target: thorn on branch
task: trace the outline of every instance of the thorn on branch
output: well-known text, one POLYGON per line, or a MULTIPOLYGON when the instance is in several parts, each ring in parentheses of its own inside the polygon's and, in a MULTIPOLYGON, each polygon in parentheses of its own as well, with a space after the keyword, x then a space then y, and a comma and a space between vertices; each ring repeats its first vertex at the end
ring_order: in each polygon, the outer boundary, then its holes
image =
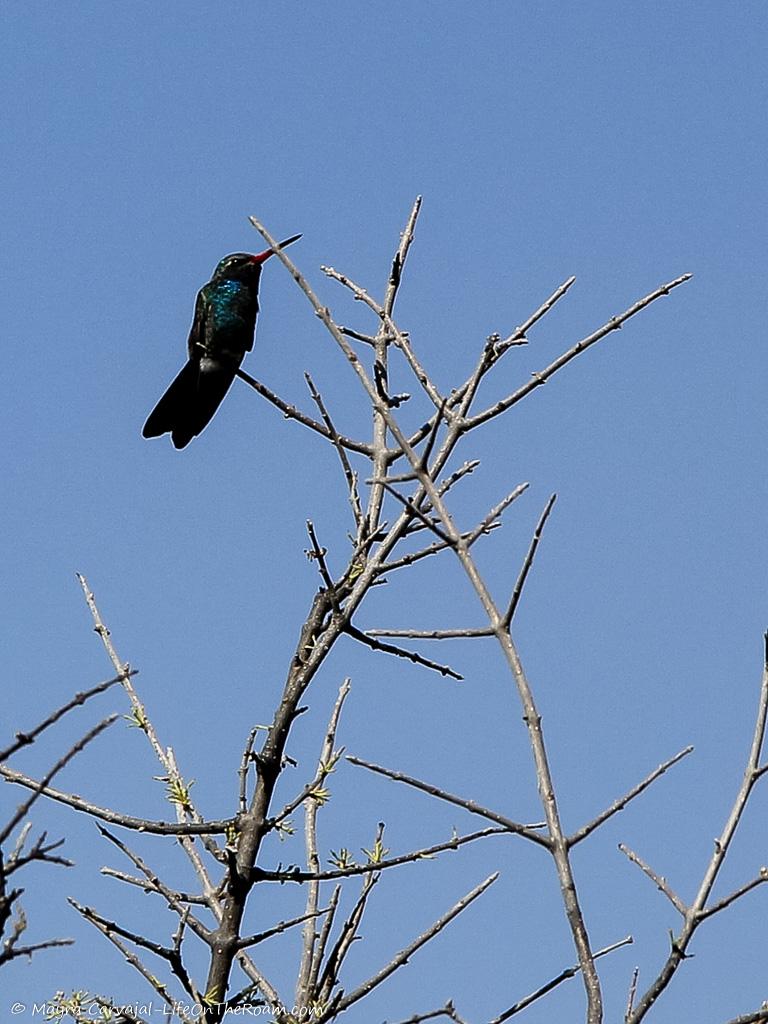
POLYGON ((463 682, 463 677, 449 666, 432 661, 415 652, 407 650, 398 646, 380 641, 353 626, 348 624, 345 631, 348 635, 372 649, 407 659, 414 663, 438 672, 442 675, 450 677, 463 682))

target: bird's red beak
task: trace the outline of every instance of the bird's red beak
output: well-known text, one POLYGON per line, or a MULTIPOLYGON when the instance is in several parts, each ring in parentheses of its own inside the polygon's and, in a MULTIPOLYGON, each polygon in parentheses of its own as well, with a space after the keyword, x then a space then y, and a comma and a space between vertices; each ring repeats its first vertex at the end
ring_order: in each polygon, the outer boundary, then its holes
MULTIPOLYGON (((251 261, 257 264, 261 264, 277 251, 276 249, 270 248, 261 253, 253 256, 251 261)), ((280 242, 278 248, 282 249, 286 247, 302 237, 300 233, 284 241, 280 242)))

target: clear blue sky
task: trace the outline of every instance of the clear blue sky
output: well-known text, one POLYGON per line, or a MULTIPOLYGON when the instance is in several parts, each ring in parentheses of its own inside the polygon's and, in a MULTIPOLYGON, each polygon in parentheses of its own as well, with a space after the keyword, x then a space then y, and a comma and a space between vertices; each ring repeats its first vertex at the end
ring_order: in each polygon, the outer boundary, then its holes
MULTIPOLYGON (((316 579, 302 552, 310 515, 341 565, 348 512, 334 454, 237 383, 211 427, 184 452, 139 437, 145 416, 183 360, 195 293, 224 253, 262 247, 246 217, 255 213, 278 237, 304 232, 292 255, 343 323, 371 324, 318 269, 329 262, 380 294, 397 237, 416 193, 425 201, 398 315, 443 389, 462 381, 487 333, 510 331, 570 273, 578 283, 522 351, 512 353, 487 394, 502 394, 634 299, 686 271, 695 278, 580 359, 506 419, 472 438, 464 457, 482 455, 483 469, 452 507, 468 523, 521 479, 532 484, 481 559, 497 592, 507 589, 547 495, 560 496, 518 620, 518 642, 540 702, 566 824, 574 828, 690 741, 696 753, 574 857, 592 937, 598 947, 633 932, 637 944, 602 965, 610 1020, 619 1018, 634 964, 646 983, 667 952, 667 928, 678 925, 661 896, 615 850, 625 840, 690 898, 738 783, 750 739, 768 611, 766 408, 766 8, 764 3, 402 3, 3 3, 0 14, 3 368, 0 374, 4 497, 0 510, 5 734, 109 672, 73 576, 87 574, 122 657, 140 669, 139 690, 209 816, 231 813, 238 758, 251 723, 268 721, 316 579)), ((396 1020, 453 999, 473 1022, 496 1013, 574 961, 549 862, 517 842, 495 843, 382 879, 347 984, 362 979, 492 869, 503 871, 496 889, 348 1020, 396 1020)), ((457 646, 446 653, 467 678, 459 685, 342 644, 315 685, 291 751, 309 773, 340 677, 351 674, 354 687, 340 737, 349 750, 443 784, 524 820, 540 817, 519 709, 495 650, 457 646)), ((103 939, 75 918, 65 893, 167 938, 170 915, 96 873, 102 863, 123 867, 86 819, 38 805, 36 821, 67 838, 77 869, 29 875, 30 939, 74 934, 79 944, 3 973, 4 1000, 33 1000, 76 986, 136 1002, 147 990, 103 939)), ((245 368, 308 409, 302 371, 310 368, 345 431, 363 433, 368 421, 353 378, 281 266, 267 266, 257 342, 245 368)), ((723 1021, 765 999, 764 893, 759 891, 707 927, 652 1020, 723 1021)), ((324 848, 368 846, 377 820, 388 822, 387 845, 397 852, 473 827, 463 816, 346 768, 336 775, 337 798, 325 812, 324 848)), ((156 768, 136 731, 117 726, 62 776, 61 785, 132 813, 165 814, 156 768)), ((375 598, 360 625, 463 626, 483 619, 453 567, 375 598)), ((725 876, 732 886, 751 878, 766 859, 766 793, 758 794, 725 876)), ((37 769, 121 698, 111 694, 18 763, 37 769)), ((528 1014, 527 1020, 580 1019, 581 984, 574 980, 528 1014)), ((296 911, 298 895, 279 891, 253 919, 255 929, 296 911)), ((156 841, 141 847, 158 870, 175 870, 174 849, 156 841)), ((301 858, 300 839, 273 854, 287 862, 301 858)), ((282 981, 292 946, 269 967, 282 981)))

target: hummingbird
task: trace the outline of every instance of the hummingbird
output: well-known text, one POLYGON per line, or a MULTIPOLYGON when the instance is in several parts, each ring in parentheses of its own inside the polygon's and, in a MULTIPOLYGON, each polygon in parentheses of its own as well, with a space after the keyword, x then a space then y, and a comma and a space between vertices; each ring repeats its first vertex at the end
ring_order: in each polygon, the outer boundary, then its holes
MULTIPOLYGON (((207 426, 225 397, 246 354, 253 347, 258 305, 258 290, 263 263, 278 250, 270 248, 258 254, 236 253, 226 256, 218 263, 211 278, 197 294, 193 321, 188 340, 188 360, 150 414, 143 428, 143 437, 150 438, 170 432, 174 448, 182 449, 207 426)), ((296 235, 278 244, 280 250, 298 240, 302 235, 296 235)))

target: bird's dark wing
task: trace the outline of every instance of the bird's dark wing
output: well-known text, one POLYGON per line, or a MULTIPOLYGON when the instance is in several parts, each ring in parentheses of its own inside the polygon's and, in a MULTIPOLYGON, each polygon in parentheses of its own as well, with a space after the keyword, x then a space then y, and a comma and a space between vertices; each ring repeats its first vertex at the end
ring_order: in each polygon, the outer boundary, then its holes
POLYGON ((197 295, 193 320, 188 341, 188 354, 190 359, 200 359, 206 338, 206 322, 210 306, 204 285, 197 295))

